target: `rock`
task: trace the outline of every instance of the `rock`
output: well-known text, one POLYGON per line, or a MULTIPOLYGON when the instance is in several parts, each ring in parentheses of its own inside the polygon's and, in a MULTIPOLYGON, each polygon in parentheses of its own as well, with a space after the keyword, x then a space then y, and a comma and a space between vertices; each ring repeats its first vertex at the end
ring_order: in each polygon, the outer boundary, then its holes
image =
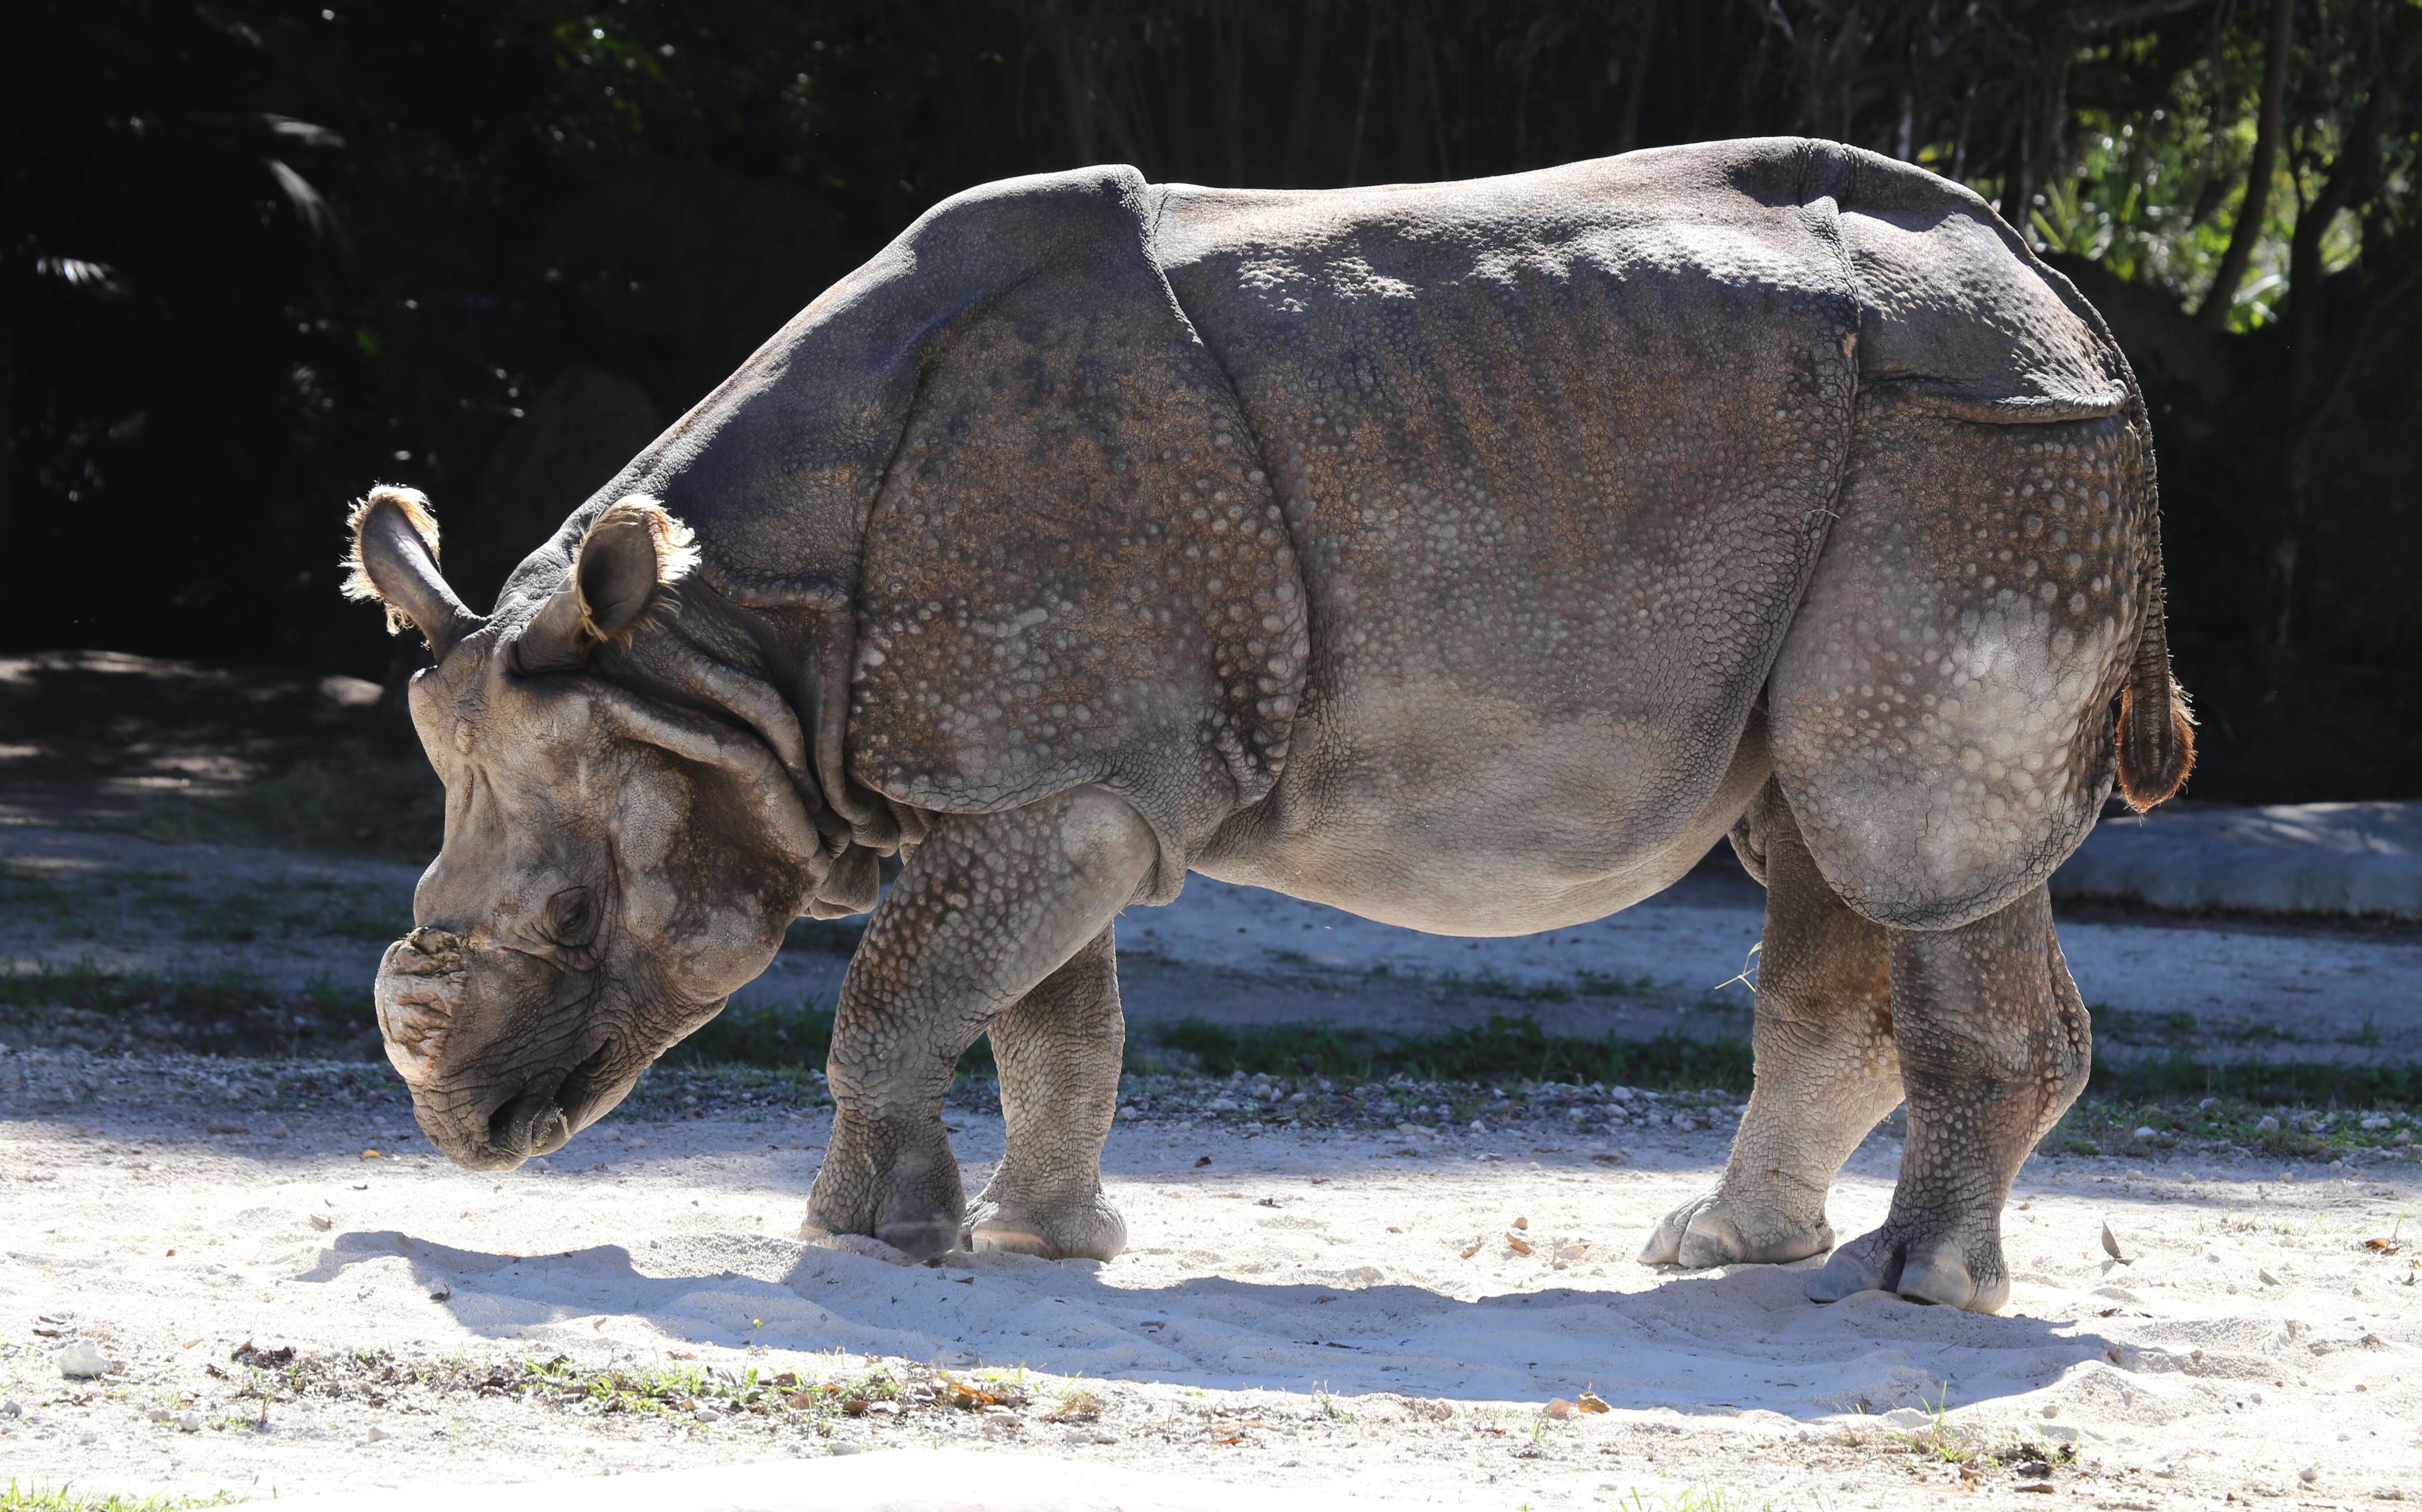
POLYGON ((2320 1472, 2318 1465, 2308 1465, 2298 1472, 2299 1481, 2307 1486, 2315 1484, 2320 1477, 2320 1472))
POLYGON ((119 1362, 103 1356, 97 1347, 88 1342, 79 1341, 61 1349, 55 1358, 62 1377, 72 1379, 96 1378, 118 1367, 119 1362))
POLYGON ((692 1416, 697 1423, 707 1425, 713 1425, 722 1421, 722 1415, 712 1409, 704 1406, 700 1406, 694 1410, 692 1416))
POLYGON ((2280 1122, 2275 1116, 2266 1115, 2256 1124, 2257 1131, 2263 1134, 2276 1133, 2281 1127, 2280 1122))
POLYGON ((177 1425, 181 1431, 188 1433, 197 1433, 204 1425, 204 1419, 199 1411, 190 1410, 178 1414, 175 1420, 177 1425))
POLYGON ((2148 1140, 2156 1137, 2158 1131, 2149 1126, 2139 1126, 2132 1131, 2132 1138, 2139 1140, 2148 1140))
POLYGON ((15 1399, 0 1399, 0 1417, 14 1419, 23 1416, 23 1408, 15 1399))
POLYGON ((1916 1409, 1901 1408, 1881 1414, 1878 1421, 1886 1426, 1902 1431, 1914 1431, 1929 1427, 1934 1421, 1931 1415, 1916 1409))
POLYGON ((1575 1410, 1575 1406, 1570 1400, 1559 1396, 1550 1399, 1544 1410, 1549 1418, 1561 1421, 1569 1418, 1575 1410))

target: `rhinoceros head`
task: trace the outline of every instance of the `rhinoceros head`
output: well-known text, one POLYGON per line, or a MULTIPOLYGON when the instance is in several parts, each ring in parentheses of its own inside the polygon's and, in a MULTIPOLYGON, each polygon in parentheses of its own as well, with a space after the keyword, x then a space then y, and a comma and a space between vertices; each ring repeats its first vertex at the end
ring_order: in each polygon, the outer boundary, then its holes
POLYGON ((830 863, 790 773, 763 736, 708 700, 670 698, 639 676, 606 676, 594 663, 630 663, 629 638, 674 612, 672 587, 695 559, 687 531, 650 498, 625 498, 596 513, 579 536, 558 587, 506 603, 491 620, 466 610, 437 572, 435 525, 417 492, 385 487, 355 507, 353 595, 384 601, 393 625, 417 625, 437 659, 411 684, 410 712, 447 793, 444 846, 415 890, 415 930, 387 949, 376 981, 377 1014, 388 1056, 412 1090, 419 1125, 459 1165, 495 1171, 553 1151, 621 1100, 654 1057, 717 1013, 728 994, 761 972, 830 863))

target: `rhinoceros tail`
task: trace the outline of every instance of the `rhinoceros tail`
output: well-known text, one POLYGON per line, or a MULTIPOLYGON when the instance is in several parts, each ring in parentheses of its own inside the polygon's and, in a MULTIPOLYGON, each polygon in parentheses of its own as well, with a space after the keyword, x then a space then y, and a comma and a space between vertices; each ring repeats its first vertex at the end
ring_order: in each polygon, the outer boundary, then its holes
POLYGON ((2194 764, 2194 721, 2185 693, 2172 675, 2166 638, 2163 577, 2157 534, 2148 566, 2145 617, 2121 696, 2115 738, 2117 782, 2124 800, 2140 814, 2174 795, 2185 782, 2194 764))

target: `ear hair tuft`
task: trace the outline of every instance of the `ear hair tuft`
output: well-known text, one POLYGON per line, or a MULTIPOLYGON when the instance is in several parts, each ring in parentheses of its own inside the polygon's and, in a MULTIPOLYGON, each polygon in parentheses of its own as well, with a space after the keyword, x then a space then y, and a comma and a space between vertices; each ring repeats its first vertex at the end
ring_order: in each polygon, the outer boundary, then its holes
MULTIPOLYGON (((654 550, 657 586, 661 589, 677 583, 698 566, 701 555, 691 528, 666 511, 659 499, 644 494, 624 496, 603 511, 583 534, 583 545, 603 528, 636 526, 645 527, 654 550)), ((582 632, 593 642, 626 640, 637 622, 622 626, 619 632, 608 633, 590 619, 588 604, 581 604, 582 632)))
POLYGON ((347 571, 340 589, 347 600, 382 602, 389 635, 395 635, 415 624, 407 611, 384 597, 367 570, 361 556, 361 531, 371 512, 382 503, 391 503, 401 510, 428 550, 433 565, 439 555, 439 528, 425 494, 418 490, 399 485, 377 485, 350 508, 347 519, 350 547, 340 565, 347 571))

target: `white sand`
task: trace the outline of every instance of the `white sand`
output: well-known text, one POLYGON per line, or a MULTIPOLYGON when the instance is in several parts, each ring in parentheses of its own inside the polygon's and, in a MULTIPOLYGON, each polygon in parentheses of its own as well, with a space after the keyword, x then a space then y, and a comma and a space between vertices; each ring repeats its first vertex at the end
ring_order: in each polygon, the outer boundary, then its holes
MULTIPOLYGON (((1912 1306, 1876 1293, 1820 1309, 1801 1299, 1804 1266, 1660 1276, 1628 1259, 1652 1219, 1711 1177, 1729 1131, 1651 1136, 1612 1167, 1531 1131, 1457 1140, 1408 1156, 1395 1138, 1235 1133, 1123 1123, 1111 1141, 1110 1181, 1137 1249, 1109 1266, 962 1256, 933 1269, 804 1245, 791 1236, 827 1126, 820 1115, 645 1126, 611 1119, 543 1168, 497 1178, 457 1172, 415 1139, 401 1158, 360 1159, 395 1119, 246 1114, 247 1134, 207 1135, 126 1063, 124 1078, 70 1114, 0 1120, 0 1480, 247 1496, 532 1480, 944 1443, 1018 1449, 1196 1478, 1481 1506, 1605 1505, 1637 1488, 1650 1505, 1700 1487, 1781 1505, 1906 1504, 1915 1491, 1963 1497, 1959 1470, 1860 1416, 1942 1399, 1971 1444, 2073 1441, 2082 1463, 2053 1470, 2055 1488, 2117 1507, 2205 1504, 2230 1493, 2341 1505, 2388 1491, 2422 1497, 2422 1297, 2412 1250, 2374 1251, 2416 1195, 2411 1161, 2367 1174, 2189 1160, 2144 1173, 2106 1159, 2037 1158, 2007 1224, 2017 1284, 2008 1314, 1988 1318, 1912 1306), (1030 1370, 1029 1408, 840 1420, 827 1440, 794 1423, 590 1414, 462 1387, 279 1397, 264 1428, 216 1425, 260 1412, 229 1351, 244 1345, 386 1352, 408 1366, 568 1356, 589 1366, 668 1361, 829 1378, 880 1357, 1030 1370), (82 1341, 126 1363, 98 1383, 63 1381, 53 1353, 82 1341), (1068 1376, 1101 1395, 1098 1423, 1048 1421, 1068 1376), (1542 1404, 1594 1387, 1615 1410, 1550 1422, 1542 1404), (2106 1218, 2134 1265, 2110 1262, 2099 1245, 2106 1218), (1503 1237, 1519 1216, 1537 1252, 1517 1255, 1503 1237), (148 1415, 199 1411, 198 1432, 148 1415)), ((1847 1236, 1881 1216, 1896 1152, 1879 1135, 1841 1180, 1832 1216, 1847 1236)), ((972 1191, 999 1148, 997 1121, 953 1114, 972 1191)), ((1988 1501, 2037 1504, 1997 1464, 1977 1483, 1988 1501)))

